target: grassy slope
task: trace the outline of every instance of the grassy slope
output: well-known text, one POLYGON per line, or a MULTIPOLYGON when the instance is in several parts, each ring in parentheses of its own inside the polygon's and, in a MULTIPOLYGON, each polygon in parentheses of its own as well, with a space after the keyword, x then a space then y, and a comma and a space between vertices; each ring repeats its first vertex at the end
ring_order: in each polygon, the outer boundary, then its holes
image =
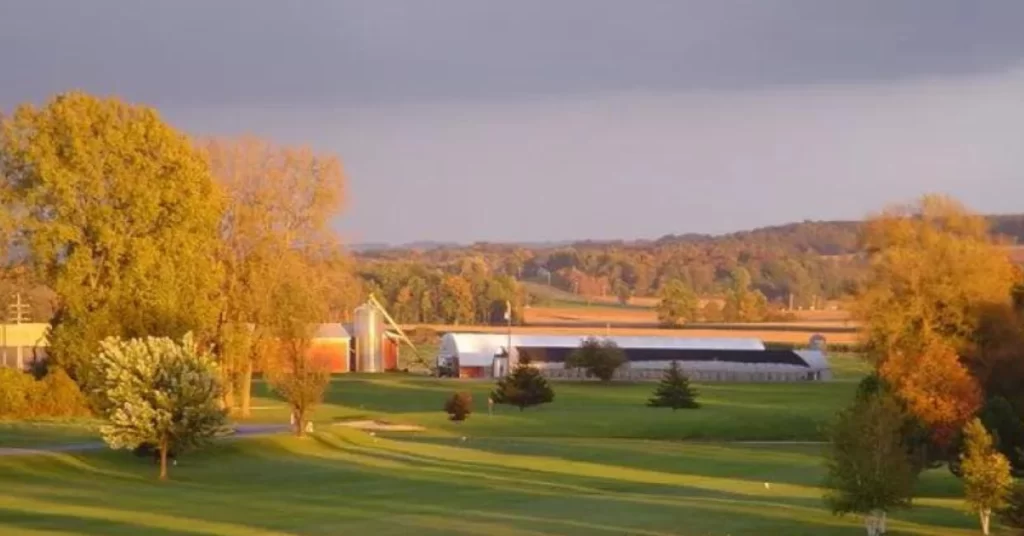
MULTIPOLYGON (((323 534, 537 534, 831 535, 858 534, 857 520, 835 518, 822 508, 817 483, 822 475, 816 446, 776 446, 704 445, 629 440, 515 439, 460 439, 444 436, 373 438, 359 432, 331 430, 305 440, 277 437, 227 444, 190 457, 172 470, 172 482, 155 482, 153 465, 114 452, 81 456, 62 455, 0 459, 0 530, 6 535, 79 534, 95 535, 174 534, 236 535, 323 534)), ((918 507, 893 522, 894 534, 968 535, 973 519, 958 512, 955 481, 939 471, 926 477, 918 507)))
MULTIPOLYGON (((184 458, 167 484, 154 481, 155 467, 122 452, 0 458, 0 533, 7 535, 77 534, 203 534, 207 535, 352 534, 523 534, 841 535, 862 533, 855 518, 835 518, 822 507, 818 485, 822 477, 819 445, 763 445, 654 441, 658 437, 775 438, 816 438, 818 424, 849 399, 853 381, 820 384, 700 385, 706 408, 691 413, 642 407, 653 385, 556 384, 556 403, 524 412, 500 407, 493 417, 483 410, 489 383, 446 381, 389 376, 340 378, 334 382, 327 405, 319 411, 317 435, 303 440, 280 436, 231 442, 184 458), (369 435, 327 424, 336 417, 374 416, 427 425, 427 433, 369 435), (438 409, 445 395, 460 387, 473 391, 478 412, 463 424, 449 423, 438 409)), ((890 534, 957 535, 974 533, 972 517, 960 513, 959 484, 942 469, 925 475, 915 510, 897 515, 890 534)), ((285 414, 261 387, 256 420, 283 420, 285 414)), ((855 360, 839 357, 834 369, 850 381, 864 371, 855 360)))

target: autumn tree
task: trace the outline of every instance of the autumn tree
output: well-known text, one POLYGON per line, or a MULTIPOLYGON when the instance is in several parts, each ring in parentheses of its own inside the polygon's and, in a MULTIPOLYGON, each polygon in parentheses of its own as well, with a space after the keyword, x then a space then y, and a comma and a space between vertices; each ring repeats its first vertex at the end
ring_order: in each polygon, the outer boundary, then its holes
POLYGON ((566 360, 565 367, 583 369, 588 377, 595 377, 604 382, 610 381, 614 376, 615 372, 627 361, 625 354, 612 338, 601 340, 594 337, 589 337, 581 342, 579 347, 573 350, 566 360))
POLYGON ((671 280, 660 290, 660 300, 657 307, 658 320, 661 325, 667 327, 675 327, 681 324, 696 320, 699 312, 699 300, 692 290, 679 280, 671 280))
POLYGON ((495 404, 504 404, 518 407, 522 411, 527 407, 553 402, 554 398, 554 393, 548 382, 537 368, 530 365, 530 360, 523 355, 511 373, 499 379, 495 388, 491 394, 491 398, 495 404))
POLYGON ((732 322, 758 322, 764 319, 767 309, 767 299, 759 290, 751 288, 751 276, 748 270, 741 267, 732 271, 732 283, 727 293, 723 311, 724 320, 732 322))
POLYGON ((15 241, 24 247, 41 278, 56 293, 58 308, 49 337, 49 357, 81 382, 89 379, 90 361, 99 349, 99 341, 111 335, 126 338, 151 335, 181 336, 187 332, 206 333, 213 324, 216 314, 214 298, 221 274, 213 255, 221 203, 205 163, 184 136, 168 126, 152 108, 76 92, 57 95, 40 108, 28 104, 20 106, 0 125, 0 174, 7 213, 14 217, 15 241))
POLYGON ((168 338, 123 339, 108 338, 101 342, 95 365, 98 378, 96 392, 101 401, 100 406, 107 423, 100 428, 103 438, 111 448, 132 450, 144 444, 155 445, 160 457, 160 479, 166 479, 168 453, 172 450, 178 452, 203 445, 224 429, 227 414, 218 406, 220 393, 215 362, 211 357, 200 351, 191 335, 187 335, 178 342, 168 338))
POLYGON ((701 405, 696 401, 697 391, 689 384, 689 379, 680 367, 677 361, 673 360, 669 368, 665 372, 651 399, 646 403, 650 407, 670 407, 674 411, 678 409, 698 409, 701 405))
POLYGON ((217 258, 225 273, 218 295, 218 319, 214 346, 225 377, 225 406, 238 406, 243 417, 249 414, 251 381, 254 364, 268 335, 267 325, 275 322, 276 301, 268 298, 275 288, 295 276, 277 268, 278 260, 301 247, 308 263, 316 261, 319 275, 330 279, 316 299, 329 305, 317 321, 340 320, 357 304, 360 289, 350 262, 341 251, 332 223, 342 209, 345 190, 344 174, 339 160, 334 155, 318 153, 304 147, 281 146, 253 136, 244 136, 234 139, 200 139, 199 146, 226 201, 220 220, 217 258))
POLYGON ((983 534, 988 535, 990 531, 991 512, 1004 508, 1013 485, 1009 460, 995 449, 992 439, 979 419, 973 419, 964 427, 965 451, 960 459, 967 505, 978 514, 983 534))
POLYGON ((270 288, 268 296, 273 300, 273 309, 263 320, 261 327, 265 331, 257 345, 270 387, 282 397, 289 406, 295 419, 295 434, 301 437, 304 433, 304 426, 311 411, 322 402, 326 390, 330 383, 330 366, 329 361, 310 352, 312 340, 325 313, 326 305, 322 299, 323 279, 310 266, 301 251, 294 251, 279 260, 279 267, 291 277, 274 277, 275 284, 270 288))
POLYGON ((440 290, 439 305, 442 316, 447 324, 463 324, 470 323, 474 316, 474 300, 471 285, 463 276, 451 275, 443 279, 440 290))
POLYGON ((916 477, 907 448, 902 439, 902 431, 905 420, 899 404, 893 397, 879 393, 858 398, 851 407, 841 412, 831 429, 826 458, 825 500, 834 513, 840 515, 855 513, 864 515, 867 534, 873 536, 885 535, 887 514, 894 509, 910 507, 916 477))
POLYGON ((914 412, 946 439, 972 415, 981 403, 980 389, 961 361, 979 322, 979 312, 983 306, 1009 302, 1015 274, 1009 259, 989 234, 985 220, 971 213, 953 199, 940 196, 925 196, 915 204, 890 208, 866 222, 862 240, 868 255, 870 272, 855 307, 856 315, 864 324, 863 336, 868 354, 899 397, 907 401, 914 412))

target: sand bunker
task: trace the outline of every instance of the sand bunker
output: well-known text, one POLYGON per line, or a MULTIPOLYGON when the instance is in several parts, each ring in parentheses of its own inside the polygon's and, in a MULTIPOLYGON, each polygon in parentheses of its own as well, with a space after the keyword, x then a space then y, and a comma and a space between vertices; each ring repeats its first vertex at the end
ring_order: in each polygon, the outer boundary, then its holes
POLYGON ((344 426, 367 431, 407 432, 424 431, 424 427, 416 425, 399 424, 395 424, 377 420, 354 420, 350 421, 335 422, 334 426, 344 426))

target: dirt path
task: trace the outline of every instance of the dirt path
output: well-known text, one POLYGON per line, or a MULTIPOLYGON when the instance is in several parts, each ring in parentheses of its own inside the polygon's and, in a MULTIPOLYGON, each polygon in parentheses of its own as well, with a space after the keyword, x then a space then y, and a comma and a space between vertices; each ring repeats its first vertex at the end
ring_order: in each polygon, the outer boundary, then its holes
MULTIPOLYGON (((51 453, 72 452, 83 452, 99 450, 106 448, 106 444, 100 441, 95 442, 63 444, 25 448, 6 448, 0 447, 0 456, 34 455, 51 453)), ((234 433, 220 438, 224 440, 282 433, 289 430, 291 426, 275 424, 243 424, 234 427, 234 433)))

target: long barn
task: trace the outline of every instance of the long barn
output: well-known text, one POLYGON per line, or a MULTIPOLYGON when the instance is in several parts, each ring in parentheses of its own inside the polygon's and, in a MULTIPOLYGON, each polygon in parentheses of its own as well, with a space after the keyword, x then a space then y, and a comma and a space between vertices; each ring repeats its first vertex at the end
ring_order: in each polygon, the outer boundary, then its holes
MULTIPOLYGON (((600 338, 614 341, 625 353, 628 362, 617 372, 617 379, 635 380, 658 379, 672 361, 677 361, 690 377, 697 381, 773 382, 780 381, 814 381, 831 379, 831 374, 825 355, 819 350, 769 350, 761 340, 752 338, 703 338, 609 336, 600 338)), ((502 375, 524 357, 547 376, 554 378, 584 378, 582 371, 565 368, 566 359, 584 341, 583 337, 571 335, 511 335, 480 333, 448 333, 442 339, 437 358, 439 367, 455 371, 457 376, 464 378, 488 378, 502 375), (511 355, 505 357, 511 342, 511 355)))

